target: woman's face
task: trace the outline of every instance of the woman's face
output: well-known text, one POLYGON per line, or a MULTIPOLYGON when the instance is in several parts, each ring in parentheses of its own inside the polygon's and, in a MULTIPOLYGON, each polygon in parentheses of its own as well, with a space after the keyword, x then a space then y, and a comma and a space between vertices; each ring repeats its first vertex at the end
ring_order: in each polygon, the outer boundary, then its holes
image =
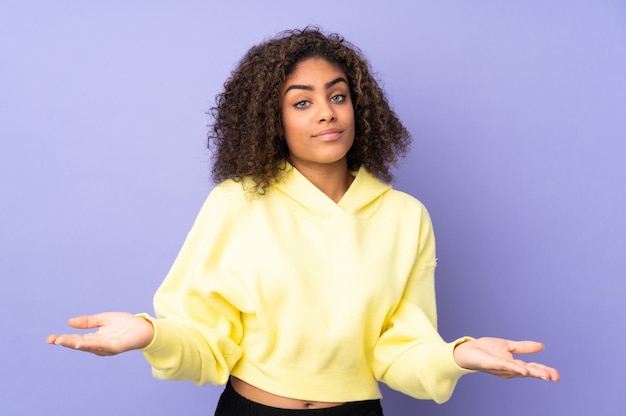
POLYGON ((344 72, 337 66, 321 58, 309 58, 300 62, 286 81, 280 92, 284 134, 289 151, 290 162, 297 168, 316 168, 339 164, 347 166, 347 153, 355 139, 354 113, 348 80, 344 72))

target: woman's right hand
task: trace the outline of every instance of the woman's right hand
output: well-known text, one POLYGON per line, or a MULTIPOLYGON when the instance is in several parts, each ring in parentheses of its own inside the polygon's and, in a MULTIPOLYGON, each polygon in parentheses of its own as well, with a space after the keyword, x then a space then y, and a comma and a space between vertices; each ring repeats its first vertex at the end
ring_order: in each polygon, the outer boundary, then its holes
POLYGON ((94 315, 82 316, 69 319, 68 323, 71 327, 79 329, 90 329, 99 328, 96 332, 81 334, 53 334, 47 337, 46 342, 50 344, 60 345, 65 347, 88 352, 101 356, 115 355, 129 350, 140 349, 150 344, 154 336, 154 328, 151 322, 141 317, 126 312, 108 312, 94 315))

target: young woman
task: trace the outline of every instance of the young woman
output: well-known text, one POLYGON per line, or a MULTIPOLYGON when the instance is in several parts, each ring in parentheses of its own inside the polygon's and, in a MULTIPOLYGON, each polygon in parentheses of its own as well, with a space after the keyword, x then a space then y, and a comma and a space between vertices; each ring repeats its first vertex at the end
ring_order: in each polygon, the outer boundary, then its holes
POLYGON ((71 318, 72 328, 98 328, 93 334, 49 335, 47 342, 101 355, 111 355, 134 349, 142 349, 156 377, 227 385, 218 405, 217 415, 306 415, 310 413, 334 415, 382 415, 378 380, 411 396, 443 402, 449 398, 459 377, 476 370, 504 377, 533 377, 557 381, 560 375, 554 368, 515 359, 512 354, 535 353, 543 348, 539 342, 466 337, 447 343, 437 333, 434 285, 435 247, 431 223, 426 209, 415 198, 390 188, 390 167, 408 150, 409 135, 391 108, 358 49, 335 34, 327 35, 314 28, 286 32, 251 49, 227 81, 213 111, 214 123, 208 146, 214 150, 213 176, 218 184, 207 198, 170 272, 154 297, 156 317, 117 312, 71 318))

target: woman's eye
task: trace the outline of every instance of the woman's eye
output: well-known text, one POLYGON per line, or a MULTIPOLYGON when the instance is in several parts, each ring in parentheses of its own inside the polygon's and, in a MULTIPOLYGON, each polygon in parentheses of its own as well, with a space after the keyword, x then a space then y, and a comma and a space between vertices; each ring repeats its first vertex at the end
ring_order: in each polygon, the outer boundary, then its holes
POLYGON ((308 107, 309 103, 308 101, 303 100, 294 104, 294 107, 300 109, 308 107))
POLYGON ((331 96, 331 101, 336 103, 340 103, 345 101, 346 100, 346 96, 342 94, 339 94, 332 97, 331 96))

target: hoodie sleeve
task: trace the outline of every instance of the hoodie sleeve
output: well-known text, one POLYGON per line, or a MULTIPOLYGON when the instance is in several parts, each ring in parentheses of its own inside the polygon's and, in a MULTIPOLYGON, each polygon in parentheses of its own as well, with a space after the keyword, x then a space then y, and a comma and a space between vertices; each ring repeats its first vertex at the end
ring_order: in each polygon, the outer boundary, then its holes
POLYGON ((376 377, 390 387, 415 398, 424 399, 431 399, 438 403, 443 403, 449 399, 459 378, 463 375, 471 372, 458 366, 453 357, 454 346, 472 338, 464 337, 450 343, 445 342, 437 331, 437 325, 434 274, 436 264, 434 236, 430 219, 426 209, 422 206, 417 254, 414 266, 408 279, 402 298, 391 315, 386 321, 383 331, 374 349, 374 364, 373 369, 376 377))
POLYGON ((199 385, 210 383, 219 385, 226 383, 231 370, 243 353, 239 345, 243 333, 239 309, 235 306, 242 297, 242 291, 234 283, 220 277, 219 257, 224 248, 229 222, 228 207, 232 205, 218 196, 220 190, 214 190, 204 204, 173 265, 154 297, 154 306, 157 319, 144 314, 140 315, 153 323, 155 334, 152 343, 142 350, 156 378, 175 380, 190 380, 199 385))

